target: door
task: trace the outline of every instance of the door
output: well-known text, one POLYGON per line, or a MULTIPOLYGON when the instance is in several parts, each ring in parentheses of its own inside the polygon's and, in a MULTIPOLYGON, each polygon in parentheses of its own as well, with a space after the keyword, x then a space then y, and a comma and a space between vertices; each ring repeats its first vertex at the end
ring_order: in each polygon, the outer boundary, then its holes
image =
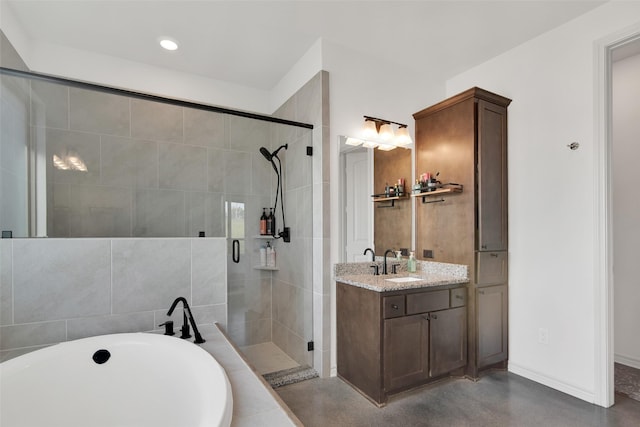
POLYGON ((477 325, 478 346, 477 353, 477 366, 480 368, 509 359, 508 358, 508 304, 507 285, 494 286, 484 287, 477 290, 477 316, 478 320, 477 325))
POLYGON ((456 308, 430 313, 430 377, 436 377, 465 366, 467 362, 466 307, 456 308))
POLYGON ((384 388, 387 392, 419 383, 428 378, 429 369, 429 318, 427 314, 422 314, 384 320, 384 388))
POLYGON ((478 103, 478 178, 478 238, 477 249, 481 251, 495 251, 506 250, 508 245, 507 236, 507 123, 506 108, 481 100, 478 103))
POLYGON ((372 191, 371 153, 368 151, 345 153, 346 160, 345 193, 344 203, 345 209, 345 262, 368 261, 368 256, 363 258, 363 253, 366 248, 372 246, 373 239, 372 222, 372 204, 370 195, 372 191))

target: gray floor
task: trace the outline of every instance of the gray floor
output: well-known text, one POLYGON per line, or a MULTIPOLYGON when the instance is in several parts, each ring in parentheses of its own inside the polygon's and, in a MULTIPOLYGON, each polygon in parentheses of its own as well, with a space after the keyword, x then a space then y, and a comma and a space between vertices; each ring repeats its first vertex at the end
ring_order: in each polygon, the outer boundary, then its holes
POLYGON ((371 426, 513 426, 550 427, 559 426, 594 427, 609 426, 640 427, 640 402, 616 394, 616 404, 608 409, 601 408, 505 371, 496 371, 486 374, 477 382, 461 379, 451 380, 393 397, 385 408, 376 407, 345 383, 338 378, 314 379, 283 387, 275 390, 306 427, 371 426))

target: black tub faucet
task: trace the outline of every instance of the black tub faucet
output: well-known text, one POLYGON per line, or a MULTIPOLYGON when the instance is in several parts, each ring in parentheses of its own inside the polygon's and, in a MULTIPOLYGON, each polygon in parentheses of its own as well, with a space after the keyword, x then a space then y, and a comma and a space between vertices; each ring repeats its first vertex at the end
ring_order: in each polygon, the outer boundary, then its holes
POLYGON ((170 317, 179 302, 183 302, 183 325, 181 329, 182 333, 181 338, 188 338, 191 336, 189 332, 189 322, 193 328, 194 333, 195 337, 195 343, 200 344, 205 342, 198 330, 198 329, 186 299, 183 297, 179 297, 175 299, 166 315, 170 317))
POLYGON ((367 252, 371 252, 372 260, 372 262, 375 262, 375 252, 370 248, 366 248, 363 253, 364 256, 365 254, 366 256, 367 252))

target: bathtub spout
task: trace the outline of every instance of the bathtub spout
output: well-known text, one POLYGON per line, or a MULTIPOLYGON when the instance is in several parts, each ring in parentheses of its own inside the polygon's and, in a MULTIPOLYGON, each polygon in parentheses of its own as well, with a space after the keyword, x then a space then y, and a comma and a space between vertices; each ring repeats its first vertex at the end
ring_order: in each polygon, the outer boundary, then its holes
POLYGON ((204 343, 205 341, 199 332, 191 311, 189 305, 184 297, 179 297, 175 299, 167 313, 167 317, 171 315, 179 302, 183 302, 183 319, 182 334, 181 338, 188 338, 191 336, 189 332, 189 322, 193 329, 195 337, 195 343, 197 344, 204 343))

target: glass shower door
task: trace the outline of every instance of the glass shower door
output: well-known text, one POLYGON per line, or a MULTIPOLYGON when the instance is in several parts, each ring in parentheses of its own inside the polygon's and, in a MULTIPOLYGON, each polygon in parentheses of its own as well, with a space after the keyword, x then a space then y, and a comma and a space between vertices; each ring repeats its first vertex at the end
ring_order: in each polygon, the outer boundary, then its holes
MULTIPOLYGON (((311 157, 307 155, 306 147, 311 145, 311 130, 297 128, 292 126, 247 119, 234 119, 229 121, 230 155, 238 165, 242 165, 242 175, 235 178, 244 180, 245 185, 235 187, 239 194, 226 191, 230 186, 225 185, 225 197, 228 250, 228 334, 258 371, 263 374, 313 365, 313 352, 308 350, 313 335, 312 250, 312 182, 311 157), (261 236, 259 222, 264 208, 268 214, 274 207, 277 192, 278 203, 274 215, 276 219, 276 236, 261 236), (259 251, 267 245, 275 251, 275 266, 263 265, 259 251), (278 236, 285 226, 289 228, 291 236, 289 243, 278 236), (270 154, 278 151, 274 164, 261 153, 261 147, 270 154), (276 170, 280 173, 282 192, 278 191, 278 174, 276 170), (241 141, 235 139, 240 135, 245 136, 241 141)), ((225 175, 225 181, 235 179, 225 175)))

